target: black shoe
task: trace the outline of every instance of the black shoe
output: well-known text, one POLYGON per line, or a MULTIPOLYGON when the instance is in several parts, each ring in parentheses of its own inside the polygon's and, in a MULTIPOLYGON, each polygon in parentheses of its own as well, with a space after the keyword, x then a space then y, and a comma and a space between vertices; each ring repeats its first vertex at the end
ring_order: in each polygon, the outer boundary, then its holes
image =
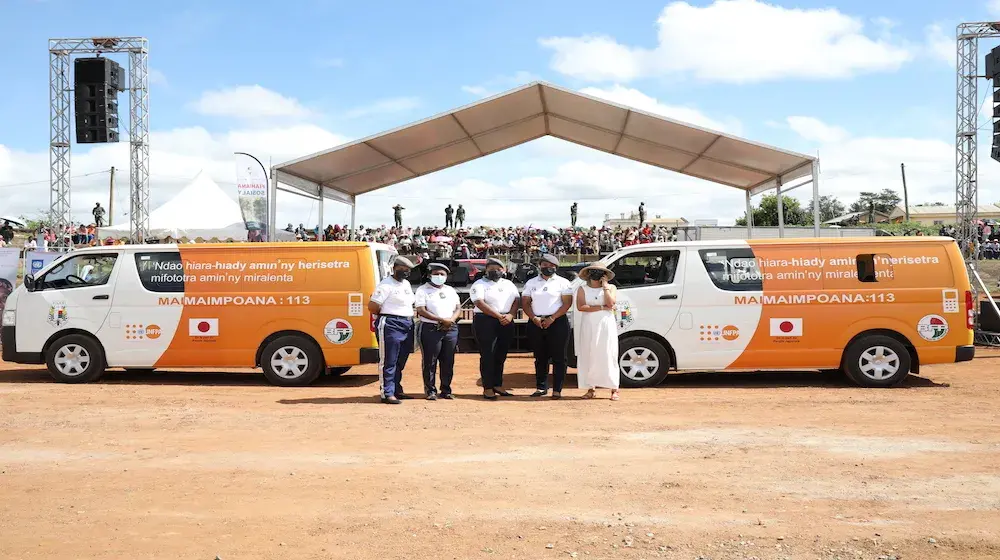
POLYGON ((552 399, 557 400, 562 398, 561 393, 553 393, 553 395, 551 397, 552 399))
POLYGON ((381 403, 386 404, 391 404, 396 405, 401 404, 401 402, 398 398, 394 397, 381 397, 381 403))
POLYGON ((529 396, 534 397, 540 397, 544 396, 548 394, 548 391, 546 390, 539 389, 534 392, 534 393, 529 396))
POLYGON ((427 395, 426 400, 431 401, 436 401, 438 398, 436 394, 435 393, 431 393, 427 395))
POLYGON ((454 400, 456 397, 451 393, 446 393, 441 395, 441 399, 454 400))
POLYGON ((488 395, 484 393, 482 397, 486 400, 494 401, 498 400, 498 396, 496 394, 488 395))
POLYGON ((510 397, 514 396, 514 394, 506 390, 494 390, 495 394, 499 396, 510 397))
POLYGON ((414 398, 415 397, 411 396, 400 393, 400 394, 395 395, 395 398, 401 400, 410 400, 414 398))

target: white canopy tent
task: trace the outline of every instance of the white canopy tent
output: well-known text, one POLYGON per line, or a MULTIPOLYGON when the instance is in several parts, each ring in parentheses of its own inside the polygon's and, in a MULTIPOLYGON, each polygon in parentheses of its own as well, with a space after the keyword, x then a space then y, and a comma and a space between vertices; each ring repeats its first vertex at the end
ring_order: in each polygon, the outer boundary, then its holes
MULTIPOLYGON (((149 216, 149 239, 163 239, 170 237, 176 239, 209 239, 247 241, 247 234, 239 204, 224 191, 203 170, 172 199, 152 211, 149 216)), ((129 237, 129 226, 127 222, 121 225, 99 228, 99 238, 117 237, 129 237)))
MULTIPOLYGON (((428 119, 271 167, 272 201, 280 183, 291 187, 285 190, 317 200, 330 199, 352 206, 351 225, 354 230, 356 196, 494 153, 548 135, 647 164, 743 190, 746 194, 749 233, 752 237, 751 196, 776 188, 781 209, 782 193, 812 183, 814 200, 818 200, 818 158, 774 148, 651 114, 542 82, 535 82, 428 119)), ((814 209, 814 232, 819 235, 818 204, 814 209)), ((269 222, 273 232, 277 212, 272 204, 269 222)), ((783 212, 779 211, 779 234, 784 236, 783 212)))

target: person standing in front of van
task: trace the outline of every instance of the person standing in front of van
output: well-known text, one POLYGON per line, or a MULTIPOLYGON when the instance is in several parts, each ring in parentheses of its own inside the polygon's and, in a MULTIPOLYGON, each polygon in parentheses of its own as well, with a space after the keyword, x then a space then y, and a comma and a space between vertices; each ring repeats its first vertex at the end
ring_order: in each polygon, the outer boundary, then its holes
POLYGON ((470 289, 470 298, 476 307, 474 311, 473 329, 480 353, 480 370, 484 400, 497 400, 498 396, 514 396, 503 388, 503 370, 509 347, 514 334, 514 318, 518 308, 518 291, 514 284, 503 277, 505 267, 502 261, 491 257, 487 262, 485 277, 475 282, 470 289))
POLYGON ((598 265, 592 265, 581 270, 579 277, 587 282, 578 288, 575 298, 577 315, 574 319, 574 340, 578 361, 577 372, 579 388, 588 390, 584 398, 591 399, 596 396, 596 388, 611 388, 611 400, 619 401, 620 372, 618 362, 618 339, 617 324, 613 312, 617 295, 615 287, 608 282, 614 278, 614 273, 605 267, 598 265))
POLYGON ((370 300, 368 306, 370 312, 377 317, 376 326, 376 334, 379 344, 379 359, 378 368, 380 379, 380 390, 381 402, 387 404, 400 404, 401 399, 413 398, 404 394, 401 384, 401 377, 414 343, 413 321, 415 297, 408 279, 414 264, 405 258, 397 256, 393 263, 393 274, 380 282, 370 300))
POLYGON ((437 400, 438 394, 435 381, 436 372, 439 362, 441 371, 440 397, 446 399, 454 399, 451 384, 454 374, 455 355, 458 341, 457 321, 460 313, 460 299, 455 289, 445 284, 451 269, 441 263, 430 263, 428 267, 430 274, 430 281, 417 289, 415 298, 416 304, 416 312, 421 322, 420 339, 424 387, 427 400, 437 400))
POLYGON ((540 264, 540 275, 531 279, 525 284, 522 296, 522 308, 528 317, 527 336, 534 353, 536 380, 536 391, 530 396, 539 398, 548 394, 547 381, 550 361, 552 365, 552 399, 560 399, 567 368, 566 356, 570 325, 566 315, 572 304, 572 288, 570 282, 556 273, 560 260, 556 257, 549 254, 542 257, 540 264))

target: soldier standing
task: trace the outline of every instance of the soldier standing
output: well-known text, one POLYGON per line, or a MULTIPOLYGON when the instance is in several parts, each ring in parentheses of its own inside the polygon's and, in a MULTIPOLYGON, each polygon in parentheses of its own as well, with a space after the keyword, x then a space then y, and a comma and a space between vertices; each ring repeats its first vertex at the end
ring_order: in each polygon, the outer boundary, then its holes
POLYGON ((401 213, 405 208, 398 204, 393 207, 394 213, 394 222, 396 228, 402 227, 402 215, 401 213))
POLYGON ((104 222, 105 210, 98 201, 92 210, 92 214, 94 218, 95 222, 95 226, 100 228, 104 226, 104 222))
POLYGON ((445 209, 445 225, 446 229, 454 228, 454 221, 453 217, 454 213, 454 209, 452 207, 450 203, 445 209))
POLYGON ((571 206, 570 210, 571 218, 571 226, 575 228, 576 227, 578 211, 578 205, 575 201, 571 206))
POLYGON ((461 204, 459 204, 456 213, 456 219, 458 228, 462 228, 464 224, 465 214, 465 210, 461 204))
POLYGON ((646 218, 646 211, 644 206, 644 202, 641 202, 638 209, 639 221, 639 227, 641 228, 644 226, 646 218))

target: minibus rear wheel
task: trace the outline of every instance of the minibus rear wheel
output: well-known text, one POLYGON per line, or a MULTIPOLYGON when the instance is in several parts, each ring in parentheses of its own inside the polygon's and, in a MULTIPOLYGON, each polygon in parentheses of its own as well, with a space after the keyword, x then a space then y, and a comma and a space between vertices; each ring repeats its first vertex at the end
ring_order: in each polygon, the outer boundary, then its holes
POLYGON ((291 387, 308 385, 314 382, 321 374, 325 366, 321 351, 314 342, 305 337, 296 335, 286 335, 278 338, 269 343, 261 353, 261 364, 265 377, 274 385, 291 387))
POLYGON ((55 341, 50 345, 46 354, 46 363, 50 374, 56 381, 64 383, 84 383, 94 381, 100 378, 106 368, 104 352, 100 344, 95 340, 87 336, 76 334, 70 334, 55 341))
POLYGON ((653 387, 660 384, 669 372, 671 364, 670 355, 666 348, 660 343, 654 339, 642 336, 633 336, 620 341, 619 356, 619 364, 621 375, 621 386, 629 388, 653 387))
POLYGON ((880 388, 892 387, 902 383, 909 374, 911 363, 910 354, 902 343, 890 336, 873 334, 860 338, 850 345, 845 353, 844 369, 849 378, 858 385, 863 387, 880 388))

